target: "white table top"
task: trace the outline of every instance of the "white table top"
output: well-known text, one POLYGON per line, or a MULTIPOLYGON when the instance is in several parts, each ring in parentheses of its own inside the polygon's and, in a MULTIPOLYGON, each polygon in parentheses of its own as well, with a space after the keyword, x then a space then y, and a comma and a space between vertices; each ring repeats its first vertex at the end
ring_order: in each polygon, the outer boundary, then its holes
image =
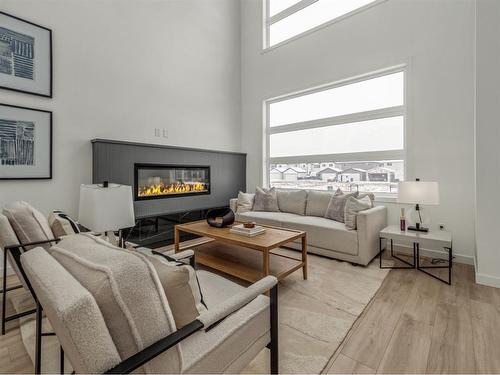
POLYGON ((405 231, 401 231, 399 225, 389 225, 389 226, 380 231, 380 237, 388 239, 397 239, 409 241, 422 243, 423 242, 430 244, 432 243, 439 246, 446 247, 451 247, 452 241, 452 233, 447 231, 441 230, 435 230, 429 229, 429 232, 405 231))

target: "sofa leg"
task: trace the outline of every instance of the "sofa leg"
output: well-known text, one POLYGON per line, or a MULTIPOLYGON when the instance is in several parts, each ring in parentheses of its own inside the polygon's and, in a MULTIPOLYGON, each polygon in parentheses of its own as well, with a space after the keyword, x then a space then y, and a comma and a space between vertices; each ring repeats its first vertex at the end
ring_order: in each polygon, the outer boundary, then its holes
POLYGON ((271 374, 279 374, 279 355, 278 332, 278 286, 277 284, 270 290, 270 325, 271 331, 270 354, 270 360, 271 374))

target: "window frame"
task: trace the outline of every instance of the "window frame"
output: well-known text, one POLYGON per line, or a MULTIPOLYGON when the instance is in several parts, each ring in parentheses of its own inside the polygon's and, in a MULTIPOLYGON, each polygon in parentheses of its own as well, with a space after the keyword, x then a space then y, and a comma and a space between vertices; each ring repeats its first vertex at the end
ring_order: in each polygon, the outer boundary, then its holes
POLYGON ((271 50, 307 35, 330 25, 341 21, 363 11, 387 1, 388 0, 377 0, 353 10, 340 16, 336 17, 317 26, 306 30, 289 38, 271 46, 270 43, 270 26, 275 23, 315 3, 320 0, 302 0, 283 10, 272 16, 269 16, 270 12, 270 0, 262 0, 263 20, 263 52, 271 50))
MULTIPOLYGON (((404 160, 404 175, 406 180, 408 165, 408 116, 409 112, 408 103, 409 64, 405 63, 325 84, 319 86, 282 95, 263 101, 263 148, 264 172, 262 178, 264 186, 270 186, 269 170, 271 164, 314 163, 331 162, 355 162, 393 160, 404 160), (397 150, 329 154, 297 156, 270 157, 270 135, 279 133, 336 125, 383 118, 395 117, 403 116, 403 149, 397 150), (288 124, 270 127, 270 105, 277 102, 359 82, 403 71, 403 104, 399 106, 389 107, 381 109, 359 112, 350 114, 288 124)), ((376 197, 394 199, 397 193, 375 192, 376 197)))

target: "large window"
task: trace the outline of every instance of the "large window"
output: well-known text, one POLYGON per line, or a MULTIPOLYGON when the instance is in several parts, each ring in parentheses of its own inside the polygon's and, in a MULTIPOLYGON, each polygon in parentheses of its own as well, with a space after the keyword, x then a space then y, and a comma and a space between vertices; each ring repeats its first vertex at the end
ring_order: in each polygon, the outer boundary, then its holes
POLYGON ((297 188, 327 190, 341 189, 351 191, 375 192, 380 195, 397 193, 397 182, 404 180, 405 141, 405 66, 400 66, 383 71, 346 80, 319 88, 267 101, 266 147, 268 178, 269 185, 281 188, 297 188))
POLYGON ((330 21, 338 19, 381 0, 263 0, 267 8, 266 17, 266 36, 265 47, 273 46, 302 33, 315 28, 330 21))

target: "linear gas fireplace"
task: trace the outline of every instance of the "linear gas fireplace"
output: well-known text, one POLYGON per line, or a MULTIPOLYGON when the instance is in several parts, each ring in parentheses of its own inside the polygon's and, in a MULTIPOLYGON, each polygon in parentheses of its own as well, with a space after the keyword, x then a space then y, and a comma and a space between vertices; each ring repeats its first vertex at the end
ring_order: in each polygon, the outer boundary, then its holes
POLYGON ((197 195, 210 194, 210 166, 174 165, 150 164, 139 164, 135 163, 135 200, 142 200, 197 195))

